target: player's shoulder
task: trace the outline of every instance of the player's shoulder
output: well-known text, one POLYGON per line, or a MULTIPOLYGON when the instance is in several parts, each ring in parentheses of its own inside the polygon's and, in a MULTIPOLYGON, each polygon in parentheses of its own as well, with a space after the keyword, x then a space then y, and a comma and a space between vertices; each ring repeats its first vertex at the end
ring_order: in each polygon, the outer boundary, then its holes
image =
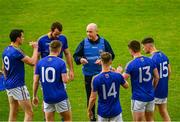
POLYGON ((61 34, 59 37, 59 38, 62 42, 63 39, 63 41, 68 39, 67 38, 64 34, 61 34))
POLYGON ((126 67, 132 65, 134 65, 132 64, 136 62, 135 59, 133 59, 131 60, 126 63, 126 67))
POLYGON ((45 34, 43 35, 38 38, 38 42, 40 42, 44 40, 45 39, 49 38, 48 35, 49 34, 45 34))

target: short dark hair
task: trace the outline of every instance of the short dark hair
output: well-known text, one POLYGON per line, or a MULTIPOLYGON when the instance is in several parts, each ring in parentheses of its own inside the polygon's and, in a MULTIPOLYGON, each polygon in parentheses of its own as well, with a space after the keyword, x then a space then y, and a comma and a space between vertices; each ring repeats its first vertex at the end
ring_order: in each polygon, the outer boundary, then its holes
POLYGON ((13 29, 10 33, 9 37, 10 37, 11 42, 15 42, 18 37, 22 37, 21 36, 24 31, 21 29, 13 29))
POLYGON ((154 43, 154 39, 151 37, 147 37, 143 39, 141 43, 144 44, 150 43, 154 43))
POLYGON ((128 45, 128 47, 134 51, 135 52, 139 52, 141 49, 140 43, 138 41, 134 40, 130 41, 130 43, 128 45))
POLYGON ((56 28, 61 32, 63 28, 61 23, 59 22, 56 22, 52 23, 51 27, 51 31, 54 31, 56 28))
POLYGON ((112 57, 111 53, 107 52, 103 52, 100 54, 101 58, 101 59, 104 64, 108 64, 110 60, 111 61, 112 61, 112 57))
POLYGON ((62 47, 62 43, 58 40, 53 40, 52 42, 51 40, 50 46, 49 46, 51 51, 56 51, 60 48, 62 47))

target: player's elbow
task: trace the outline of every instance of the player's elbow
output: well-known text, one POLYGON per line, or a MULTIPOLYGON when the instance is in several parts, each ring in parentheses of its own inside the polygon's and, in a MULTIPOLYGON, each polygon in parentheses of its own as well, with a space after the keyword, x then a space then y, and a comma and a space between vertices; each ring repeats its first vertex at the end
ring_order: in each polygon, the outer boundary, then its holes
POLYGON ((126 82, 123 86, 123 88, 127 89, 128 87, 129 89, 129 85, 127 81, 126 82))

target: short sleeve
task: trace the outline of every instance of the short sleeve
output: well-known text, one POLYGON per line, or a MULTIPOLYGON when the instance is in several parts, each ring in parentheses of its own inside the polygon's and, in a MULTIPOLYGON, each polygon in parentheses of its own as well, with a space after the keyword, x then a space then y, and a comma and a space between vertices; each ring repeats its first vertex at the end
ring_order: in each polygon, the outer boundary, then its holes
POLYGON ((26 56, 25 55, 22 51, 23 50, 18 49, 15 54, 17 59, 21 60, 22 59, 26 56))
POLYGON ((125 84, 125 80, 123 76, 121 74, 117 74, 119 75, 120 84, 123 85, 125 84))
POLYGON ((61 73, 67 73, 66 65, 64 61, 61 66, 61 73))
POLYGON ((98 80, 97 77, 94 77, 92 80, 92 90, 93 92, 97 92, 98 88, 97 84, 98 80))
POLYGON ((39 38, 38 43, 38 52, 42 52, 41 49, 42 51, 41 46, 41 42, 39 38))
POLYGON ((40 75, 39 66, 39 61, 36 65, 35 72, 36 75, 40 75))
POLYGON ((132 70, 132 67, 130 63, 127 63, 126 67, 125 68, 125 73, 130 74, 132 70))

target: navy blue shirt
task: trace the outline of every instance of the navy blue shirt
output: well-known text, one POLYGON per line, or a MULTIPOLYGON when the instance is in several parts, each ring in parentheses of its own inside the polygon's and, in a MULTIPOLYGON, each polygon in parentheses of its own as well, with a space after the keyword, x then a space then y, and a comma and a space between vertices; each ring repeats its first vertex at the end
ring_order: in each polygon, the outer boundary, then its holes
MULTIPOLYGON (((81 64, 80 61, 81 58, 86 58, 84 52, 84 40, 86 39, 83 39, 76 49, 74 55, 73 53, 74 60, 78 66, 79 65, 81 64)), ((106 39, 104 39, 104 42, 105 52, 108 52, 112 54, 112 59, 116 58, 115 57, 115 55, 110 45, 106 39)), ((97 41, 93 41, 89 39, 90 43, 95 44, 100 43, 100 37, 98 34, 98 40, 97 41)))

